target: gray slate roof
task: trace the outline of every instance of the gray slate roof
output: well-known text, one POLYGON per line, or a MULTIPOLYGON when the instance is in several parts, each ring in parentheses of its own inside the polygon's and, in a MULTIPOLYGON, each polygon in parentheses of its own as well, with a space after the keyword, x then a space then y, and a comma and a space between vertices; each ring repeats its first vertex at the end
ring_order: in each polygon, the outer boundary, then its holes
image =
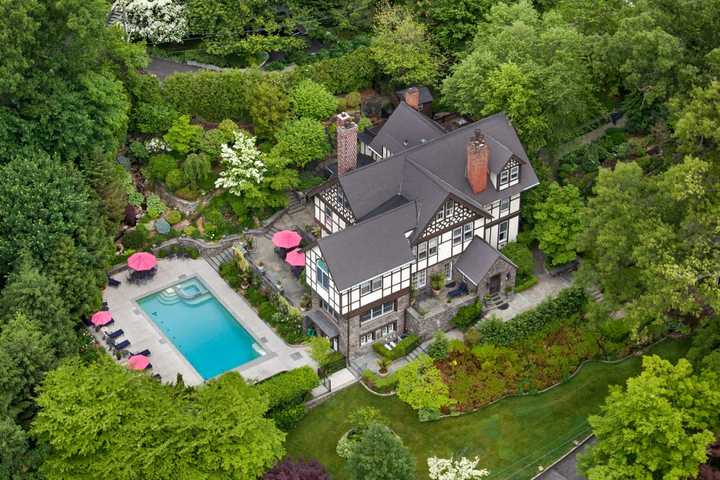
POLYGON ((363 281, 370 279, 384 272, 409 262, 414 259, 409 241, 404 234, 416 226, 416 208, 414 202, 409 202, 391 210, 354 225, 318 241, 318 245, 338 291, 344 290, 363 281))
POLYGON ((478 285, 498 259, 501 259, 512 265, 516 265, 496 249, 479 237, 475 236, 466 249, 460 255, 454 266, 467 277, 476 285, 478 285))
POLYGON ((387 147, 393 154, 397 154, 405 150, 422 144, 445 134, 444 129, 429 118, 410 107, 405 102, 401 102, 382 127, 370 144, 375 151, 382 154, 382 146, 387 147))

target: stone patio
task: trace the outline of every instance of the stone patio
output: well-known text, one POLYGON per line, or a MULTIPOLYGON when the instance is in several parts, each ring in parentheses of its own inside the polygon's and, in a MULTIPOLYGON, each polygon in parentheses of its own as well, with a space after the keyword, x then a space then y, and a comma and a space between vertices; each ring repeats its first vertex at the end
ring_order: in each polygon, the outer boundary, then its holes
POLYGON ((572 285, 572 277, 568 274, 553 276, 546 274, 540 274, 536 285, 525 291, 513 294, 508 300, 509 307, 504 310, 496 309, 491 311, 488 315, 493 315, 504 321, 506 321, 523 312, 533 308, 548 298, 556 295, 562 290, 572 285))
MULTIPOLYGON (((235 292, 204 259, 161 259, 158 263, 158 272, 152 280, 143 284, 132 284, 126 281, 127 273, 119 273, 113 277, 123 282, 118 288, 108 287, 103 294, 115 321, 111 329, 124 329, 124 337, 132 342, 128 350, 136 352, 148 348, 151 352, 152 372, 160 375, 163 382, 174 384, 177 374, 181 374, 185 383, 189 385, 203 384, 203 379, 153 322, 148 319, 137 304, 136 300, 174 284, 183 279, 195 276, 200 277, 214 295, 255 339, 268 354, 233 369, 249 380, 262 380, 280 372, 307 365, 317 368, 306 347, 293 347, 288 345, 266 324, 258 316, 242 296, 235 292)), ((91 329, 94 336, 100 341, 100 334, 91 329)))
MULTIPOLYGON (((257 265, 262 267, 266 275, 273 283, 281 288, 285 297, 296 306, 300 305, 305 289, 299 280, 292 275, 290 266, 275 253, 271 238, 273 233, 269 232, 263 235, 254 235, 255 245, 249 256, 250 260, 257 265)), ((310 205, 295 213, 284 213, 273 225, 272 231, 291 229, 298 227, 304 228, 308 225, 313 224, 313 215, 310 205)))

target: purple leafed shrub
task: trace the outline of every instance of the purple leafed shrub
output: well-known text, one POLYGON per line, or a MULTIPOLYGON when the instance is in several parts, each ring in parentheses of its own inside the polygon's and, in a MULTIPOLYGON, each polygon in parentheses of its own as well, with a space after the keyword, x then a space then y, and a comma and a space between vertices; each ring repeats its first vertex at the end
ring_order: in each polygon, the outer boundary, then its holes
POLYGON ((316 460, 294 460, 286 458, 264 475, 263 480, 330 480, 330 477, 322 464, 316 460))

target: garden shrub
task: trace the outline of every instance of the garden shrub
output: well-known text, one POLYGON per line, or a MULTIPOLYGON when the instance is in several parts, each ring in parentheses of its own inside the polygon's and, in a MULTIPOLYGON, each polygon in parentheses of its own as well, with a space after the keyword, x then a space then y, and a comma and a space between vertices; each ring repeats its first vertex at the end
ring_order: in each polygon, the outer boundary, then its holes
POLYGON ((264 480, 330 480, 330 477, 325 468, 322 464, 316 460, 293 460, 289 458, 285 458, 284 460, 276 465, 261 478, 264 480))
POLYGON ((517 282, 513 290, 517 293, 527 290, 535 285, 540 281, 536 276, 531 276, 522 282, 517 282))
POLYGON ((198 125, 190 124, 190 115, 182 115, 175 120, 168 131, 163 137, 163 139, 173 151, 184 155, 199 148, 204 136, 204 131, 202 127, 198 125))
POLYGON ((147 213, 150 218, 155 219, 159 218, 167 209, 166 205, 158 195, 154 194, 150 194, 146 199, 147 207, 147 213))
POLYGON ((191 187, 195 189, 202 185, 207 186, 207 181, 211 178, 212 168, 211 162, 206 154, 194 154, 188 155, 182 166, 184 177, 191 187))
POLYGON ((435 360, 440 360, 446 358, 449 352, 449 342, 447 337, 443 331, 437 331, 434 335, 433 341, 428 347, 427 352, 429 356, 435 360))
POLYGON ((182 213, 176 210, 171 210, 165 213, 165 219, 172 225, 179 223, 182 219, 182 213))
POLYGON ((238 289, 242 282, 241 274, 243 273, 240 269, 236 261, 229 261, 221 264, 219 268, 219 273, 222 278, 234 289, 238 289))
POLYGON ((325 86, 334 95, 365 89, 372 86, 378 73, 377 65, 371 58, 369 47, 360 47, 342 56, 317 62, 307 65, 299 66, 285 74, 291 83, 295 83, 303 79, 310 79, 325 86))
POLYGON ((141 163, 145 163, 149 156, 149 152, 147 150, 144 143, 136 141, 130 143, 129 149, 129 153, 137 160, 141 163))
POLYGON ((200 193, 196 190, 194 190, 188 187, 182 187, 175 191, 174 194, 175 196, 184 200, 191 201, 195 201, 200 197, 200 193))
POLYGON ((439 410, 455 403, 449 396, 448 386, 443 381, 439 371, 429 356, 425 355, 420 356, 397 371, 398 384, 397 389, 397 396, 416 410, 428 409, 433 410, 439 410))
POLYGON ((322 85, 306 78, 294 86, 289 95, 291 108, 292 112, 299 118, 306 118, 320 121, 328 118, 336 111, 336 101, 334 96, 322 85))
POLYGON ((364 116, 361 116, 359 121, 358 122, 358 132, 362 132, 368 128, 373 126, 372 121, 368 118, 364 116))
POLYGON ((125 249, 142 250, 148 242, 149 238, 149 233, 145 225, 139 224, 134 229, 126 231, 122 238, 122 242, 125 249))
POLYGON ((320 366, 318 374, 323 377, 326 377, 334 373, 343 369, 347 366, 347 362, 345 357, 342 353, 337 351, 334 351, 326 357, 324 362, 320 366))
POLYGON ((516 284, 520 284, 526 281, 533 276, 534 268, 534 260, 532 252, 526 245, 516 242, 512 242, 503 247, 501 253, 507 257, 518 267, 516 277, 516 284))
POLYGON ((421 339, 416 335, 410 334, 398 342, 396 346, 392 350, 388 350, 381 342, 374 343, 372 347, 377 354, 392 361, 405 356, 411 352, 420 345, 421 339))
POLYGON ((483 304, 478 299, 472 304, 461 307, 451 321, 453 326, 462 330, 466 330, 472 326, 481 318, 483 311, 483 304))
POLYGON ((148 164, 143 171, 146 177, 155 182, 163 182, 170 171, 177 168, 177 160, 172 155, 165 153, 159 153, 151 156, 148 164))
POLYGON ((587 302, 587 298, 583 289, 579 287, 571 287, 560 292, 556 297, 548 299, 543 302, 534 309, 524 312, 505 322, 494 320, 487 320, 482 322, 476 327, 480 333, 483 342, 497 345, 508 346, 525 339, 543 329, 547 325, 557 319, 567 318, 582 312, 587 302))
POLYGON ((183 173, 178 167, 169 171, 165 178, 165 184, 170 191, 174 191, 184 186, 185 184, 185 177, 183 173))
POLYGON ((304 417, 306 413, 305 405, 302 403, 288 407, 284 409, 273 412, 270 416, 275 422, 278 428, 286 432, 292 430, 304 417))
POLYGON ((302 118, 287 122, 276 136, 278 141, 271 151, 278 156, 289 160, 291 164, 301 168, 313 161, 318 160, 322 160, 330 151, 330 145, 323 124, 319 121, 308 118, 302 118))
POLYGON ((352 110, 356 109, 360 106, 361 102, 361 96, 360 92, 354 91, 349 93, 345 96, 345 100, 347 108, 352 110))

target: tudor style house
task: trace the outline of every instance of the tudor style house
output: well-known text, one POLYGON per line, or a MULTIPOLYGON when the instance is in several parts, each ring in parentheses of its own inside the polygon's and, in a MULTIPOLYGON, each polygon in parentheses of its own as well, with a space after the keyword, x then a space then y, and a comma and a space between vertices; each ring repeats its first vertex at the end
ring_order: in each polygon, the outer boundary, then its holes
POLYGON ((500 294, 514 285, 516 266, 498 250, 515 239, 519 229, 520 193, 537 185, 538 180, 516 132, 504 114, 494 115, 449 132, 402 101, 376 135, 358 136, 357 126, 348 114, 337 115, 337 173, 310 194, 314 204, 314 216, 322 231, 321 239, 306 251, 306 279, 313 293, 313 308, 305 319, 319 334, 329 338, 334 348, 351 357, 367 352, 373 342, 411 331, 427 336, 430 332, 407 314, 413 288, 415 295, 423 295, 430 287, 430 278, 436 272, 443 272, 447 281, 466 286, 471 295, 500 294))

